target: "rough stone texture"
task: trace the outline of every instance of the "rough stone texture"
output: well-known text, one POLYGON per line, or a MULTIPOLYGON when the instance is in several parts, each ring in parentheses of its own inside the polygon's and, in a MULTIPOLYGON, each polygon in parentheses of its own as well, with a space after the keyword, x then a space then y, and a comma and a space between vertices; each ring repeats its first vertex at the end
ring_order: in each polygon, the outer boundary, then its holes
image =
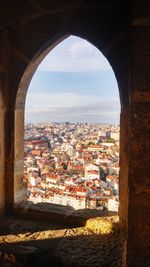
POLYGON ((3 244, 0 250, 0 262, 2 267, 6 267, 10 266, 17 267, 21 266, 24 267, 39 267, 43 266, 47 267, 51 266, 52 267, 62 267, 62 263, 61 258, 57 255, 56 255, 52 249, 44 249, 31 246, 24 245, 10 244, 3 244))
POLYGON ((24 136, 24 109, 19 107, 16 107, 15 114, 15 146, 14 165, 14 201, 15 207, 17 206, 24 201, 28 200, 27 199, 27 190, 26 185, 23 181, 24 163, 24 138, 21 137, 24 136))
MULTIPOLYGON (((32 221, 14 220, 13 218, 1 221, 0 225, 2 230, 0 232, 0 240, 1 244, 0 251, 0 260, 3 267, 10 266, 18 267, 39 266, 37 267, 46 266, 52 266, 56 267, 58 266, 69 267, 78 266, 91 267, 95 266, 100 267, 121 267, 121 252, 124 242, 124 238, 118 227, 114 230, 109 231, 111 227, 108 227, 107 232, 101 234, 103 227, 100 223, 99 228, 95 218, 93 222, 90 218, 90 222, 87 227, 71 228, 64 228, 62 226, 44 223, 36 223, 32 221)), ((113 218, 108 219, 108 224, 113 222, 113 218)), ((100 218, 96 219, 100 222, 100 218)), ((116 224, 116 220, 114 217, 114 221, 116 224)))
POLYGON ((121 110, 120 119, 120 123, 122 126, 120 130, 120 168, 122 171, 120 172, 119 181, 119 190, 120 198, 119 213, 121 218, 122 226, 123 224, 125 229, 127 225, 128 211, 128 125, 129 123, 128 118, 129 112, 127 108, 123 108, 125 109, 121 110), (126 166, 126 168, 123 167, 126 166))
POLYGON ((0 214, 3 214, 4 210, 4 128, 2 126, 4 123, 4 118, 3 109, 2 111, 0 107, 0 119, 1 123, 0 134, 0 214))
MULTIPOLYGON (((21 217, 21 218, 30 219, 31 217, 38 221, 43 221, 43 217, 45 222, 50 222, 57 223, 71 227, 76 227, 85 226, 87 222, 90 218, 96 218, 96 217, 100 218, 101 222, 107 217, 111 218, 112 215, 113 217, 113 223, 114 221, 115 215, 118 219, 117 213, 115 212, 110 212, 106 210, 102 211, 94 209, 90 209, 74 210, 72 207, 60 205, 49 203, 40 203, 34 204, 33 202, 27 201, 16 207, 14 211, 15 215, 21 217)), ((109 226, 112 227, 112 223, 109 223, 109 226)), ((109 220, 106 221, 109 222, 109 220)), ((95 220, 94 223, 95 225, 95 220)))
MULTIPOLYGON (((9 2, 9 10, 13 10, 10 17, 9 11, 3 1, 1 5, 1 21, 3 34, 6 40, 7 46, 5 45, 6 54, 10 57, 7 63, 9 67, 6 72, 9 78, 6 84, 6 88, 7 100, 9 108, 9 112, 7 111, 5 122, 6 128, 6 139, 10 141, 6 143, 6 149, 5 156, 8 160, 5 170, 7 169, 5 174, 6 180, 6 197, 7 199, 6 210, 10 213, 12 209, 12 204, 14 201, 14 195, 20 195, 15 186, 14 194, 12 190, 14 177, 15 179, 14 185, 18 179, 14 174, 17 164, 16 160, 21 160, 21 155, 23 155, 22 140, 23 136, 23 123, 20 123, 24 116, 23 112, 26 93, 30 80, 38 65, 48 52, 61 41, 71 34, 75 34, 87 39, 104 53, 114 68, 115 73, 121 86, 119 87, 122 104, 128 100, 128 89, 124 81, 128 82, 127 59, 128 51, 124 49, 127 48, 127 36, 130 19, 130 5, 126 4, 120 4, 120 1, 115 3, 112 1, 92 4, 94 3, 86 1, 83 5, 83 1, 55 1, 55 4, 43 1, 37 4, 37 1, 28 2, 20 12, 20 4, 17 0, 13 4, 9 2), (120 64, 123 59, 126 64, 120 64), (122 93, 126 90, 126 94, 122 93), (103 15, 99 16, 100 12, 103 15), (122 71, 125 74, 122 76, 122 71), (121 83, 121 78, 124 82, 121 83)), ((123 204, 125 205, 126 199, 123 204)))
MULTIPOLYGON (((1 155, 0 164, 1 169, 0 178, 0 211, 11 214, 16 203, 24 201, 24 187, 17 185, 22 178, 21 172, 23 159, 23 123, 25 98, 29 83, 38 65, 51 49, 68 36, 72 34, 84 38, 93 44, 106 56, 112 67, 116 76, 119 89, 121 104, 121 118, 120 125, 121 129, 120 158, 120 219, 127 233, 127 261, 128 267, 133 267, 138 263, 138 267, 149 266, 150 252, 150 236, 149 225, 150 219, 149 200, 150 189, 149 176, 150 171, 149 162, 149 139, 150 100, 149 91, 150 77, 149 73, 150 69, 150 15, 149 17, 150 3, 148 0, 123 1, 117 0, 102 1, 78 0, 57 0, 53 1, 41 0, 24 1, 16 0, 2 0, 0 3, 0 118, 1 122, 0 139, 0 151, 1 155)), ((124 257, 124 267, 126 263, 126 259, 124 257)))
MULTIPOLYGON (((130 90, 131 90, 130 111, 130 125, 129 132, 130 136, 129 143, 129 193, 128 234, 128 251, 127 255, 129 266, 135 266, 138 261, 138 267, 146 266, 148 267, 150 263, 150 212, 150 181, 149 177, 150 169, 150 153, 149 149, 150 145, 150 83, 150 77, 149 73, 150 69, 150 51, 149 47, 150 37, 150 24, 148 25, 139 24, 133 27, 133 33, 131 73, 130 90)), ((139 5, 134 7, 135 11, 135 14, 137 14, 136 10, 140 10, 139 5)), ((145 12, 142 14, 143 18, 147 18, 145 12)))
POLYGON ((108 234, 113 233, 116 229, 118 225, 119 221, 119 219, 117 215, 116 216, 112 216, 104 217, 106 216, 95 218, 89 218, 86 223, 86 226, 89 230, 90 229, 96 233, 104 234, 108 234))

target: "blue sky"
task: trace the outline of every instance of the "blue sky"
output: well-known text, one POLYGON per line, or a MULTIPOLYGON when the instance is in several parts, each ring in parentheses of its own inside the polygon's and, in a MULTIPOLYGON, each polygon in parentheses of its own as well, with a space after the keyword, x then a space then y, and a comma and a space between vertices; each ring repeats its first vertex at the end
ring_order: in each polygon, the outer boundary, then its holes
POLYGON ((67 121, 74 122, 103 123, 119 123, 120 104, 118 88, 115 76, 109 63, 99 50, 85 40, 74 36, 70 36, 54 48, 46 57, 39 66, 33 77, 29 86, 26 101, 25 118, 26 122, 63 122, 67 121))

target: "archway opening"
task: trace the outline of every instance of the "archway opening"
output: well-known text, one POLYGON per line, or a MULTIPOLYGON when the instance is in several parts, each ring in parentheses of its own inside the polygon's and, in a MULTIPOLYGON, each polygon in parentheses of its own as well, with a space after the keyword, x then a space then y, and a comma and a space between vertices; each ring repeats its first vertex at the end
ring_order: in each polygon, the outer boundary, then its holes
POLYGON ((118 211, 119 191, 119 101, 117 83, 114 74, 110 65, 104 56, 96 48, 86 41, 78 37, 71 36, 55 47, 39 66, 30 84, 26 102, 25 144, 24 149, 25 156, 24 163, 24 179, 27 183, 27 196, 29 203, 41 203, 40 206, 45 207, 52 203, 62 207, 68 210, 90 210, 91 217, 93 209, 97 211, 96 215, 103 210, 118 211))

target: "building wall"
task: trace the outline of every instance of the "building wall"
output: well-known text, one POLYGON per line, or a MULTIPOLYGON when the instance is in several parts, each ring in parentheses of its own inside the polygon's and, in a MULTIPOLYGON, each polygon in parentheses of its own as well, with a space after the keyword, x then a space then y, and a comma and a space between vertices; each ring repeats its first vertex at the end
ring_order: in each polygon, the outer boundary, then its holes
POLYGON ((23 150, 24 116, 25 98, 29 83, 38 65, 51 49, 67 36, 71 34, 79 36, 86 39, 97 47, 106 57, 110 63, 114 71, 118 84, 121 104, 120 133, 120 220, 127 233, 127 263, 128 267, 139 266, 137 267, 149 266, 150 252, 149 248, 150 238, 150 199, 149 160, 150 100, 149 88, 150 54, 149 44, 150 42, 150 22, 149 13, 150 7, 149 1, 145 0, 125 1, 95 1, 56 1, 52 6, 51 1, 42 0, 38 6, 33 4, 36 1, 5 1, 1 1, 0 16, 0 115, 1 122, 0 141, 0 153, 1 157, 0 162, 1 171, 0 176, 0 209, 1 213, 12 214, 14 206, 25 200, 26 194, 26 188, 23 182, 23 150))

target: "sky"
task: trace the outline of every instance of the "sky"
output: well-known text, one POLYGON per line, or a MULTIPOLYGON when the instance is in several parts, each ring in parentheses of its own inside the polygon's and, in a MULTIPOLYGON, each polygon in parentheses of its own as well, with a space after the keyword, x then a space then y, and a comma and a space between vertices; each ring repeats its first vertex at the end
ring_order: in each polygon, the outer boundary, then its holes
POLYGON ((35 123, 40 122, 63 122, 67 121, 71 122, 104 123, 119 124, 120 108, 119 92, 116 79, 113 71, 108 61, 97 48, 85 40, 74 36, 70 36, 56 46, 44 59, 39 66, 30 83, 26 99, 25 112, 25 123, 31 122, 35 123))

